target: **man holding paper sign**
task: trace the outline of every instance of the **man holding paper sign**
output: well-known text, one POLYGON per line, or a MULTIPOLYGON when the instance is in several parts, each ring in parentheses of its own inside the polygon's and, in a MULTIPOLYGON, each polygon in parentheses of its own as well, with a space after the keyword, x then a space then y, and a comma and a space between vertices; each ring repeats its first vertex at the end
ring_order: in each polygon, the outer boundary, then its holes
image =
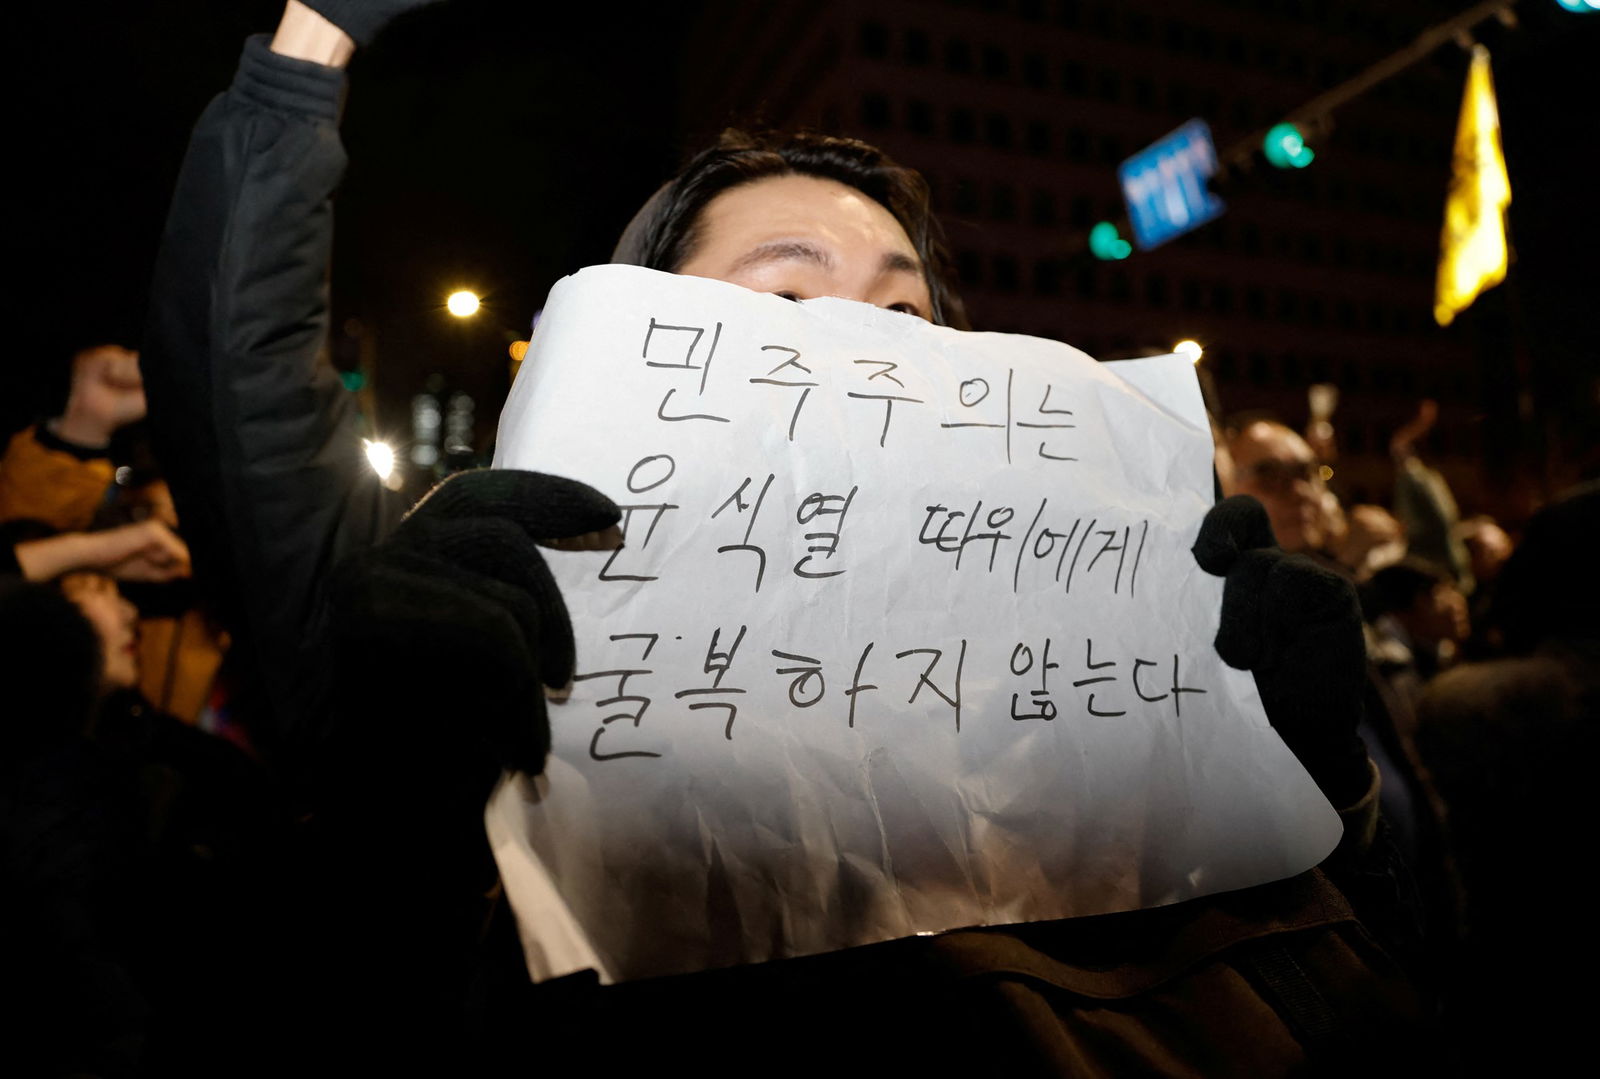
POLYGON ((719 1039, 830 1061, 827 1016, 861 1005, 885 1023, 868 1060, 984 1060, 1115 1071, 1189 1060, 1270 1073, 1373 1034, 1398 1014, 1388 962, 1315 866, 1342 838, 1356 857, 1371 833, 1372 774, 1355 734, 1364 655, 1352 597, 1341 583, 1277 551, 1259 503, 1233 500, 1207 512, 1209 441, 1188 364, 1143 363, 1122 380, 1066 345, 961 331, 921 178, 852 140, 725 138, 655 196, 626 231, 616 261, 558 284, 504 414, 496 471, 452 478, 395 526, 318 352, 323 340, 330 197, 343 163, 335 125, 346 60, 401 4, 291 3, 275 40, 250 42, 234 84, 203 116, 186 161, 158 269, 146 377, 182 514, 198 525, 196 563, 220 590, 263 686, 279 739, 307 770, 331 879, 374 892, 371 911, 330 933, 336 960, 435 1049, 452 1045, 491 868, 480 812, 501 767, 526 775, 497 789, 489 831, 535 980, 593 971, 615 988, 513 994, 505 1036, 571 1047, 625 1025, 635 1048, 607 1039, 607 1054, 675 1055, 685 1024, 720 1015, 719 1039), (808 960, 792 958, 986 924, 1013 930, 960 932, 808 960), (539 688, 571 680, 572 699, 547 711, 539 688), (541 560, 537 539, 598 552, 541 560), (1175 1009, 1184 1021, 1160 1034, 1149 1016, 1175 1009), (926 1036, 968 1025, 954 1045, 926 1036))

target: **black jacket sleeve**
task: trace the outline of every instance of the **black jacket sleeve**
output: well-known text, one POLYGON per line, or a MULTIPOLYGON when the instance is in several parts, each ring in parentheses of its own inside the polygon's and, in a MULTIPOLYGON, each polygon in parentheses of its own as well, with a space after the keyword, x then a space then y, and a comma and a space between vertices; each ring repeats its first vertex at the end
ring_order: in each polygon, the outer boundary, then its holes
POLYGON ((157 450, 170 481, 199 576, 235 638, 235 672, 253 708, 257 738, 291 748, 317 736, 328 676, 322 653, 325 583, 335 562, 380 540, 398 519, 400 507, 366 464, 357 413, 326 357, 332 198, 346 162, 337 129, 345 88, 343 71, 272 54, 264 36, 248 40, 233 85, 206 108, 191 138, 158 255, 142 362, 157 450))

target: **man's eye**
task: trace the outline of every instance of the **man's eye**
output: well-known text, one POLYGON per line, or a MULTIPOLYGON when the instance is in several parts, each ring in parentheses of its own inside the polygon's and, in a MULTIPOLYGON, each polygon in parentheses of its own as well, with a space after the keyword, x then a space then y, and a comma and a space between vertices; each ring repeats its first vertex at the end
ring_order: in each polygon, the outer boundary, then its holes
POLYGON ((780 291, 775 293, 778 297, 794 302, 800 302, 801 297, 795 293, 790 291, 780 291))
POLYGON ((906 302, 900 302, 888 306, 888 310, 904 313, 920 318, 924 317, 918 307, 914 304, 906 302))

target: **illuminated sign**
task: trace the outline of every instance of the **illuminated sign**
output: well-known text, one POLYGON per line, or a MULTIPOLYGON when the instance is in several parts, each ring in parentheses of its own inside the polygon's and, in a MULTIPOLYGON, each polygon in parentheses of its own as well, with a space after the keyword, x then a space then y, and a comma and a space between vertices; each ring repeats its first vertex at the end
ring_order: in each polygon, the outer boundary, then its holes
POLYGON ((1224 203, 1207 189, 1207 182, 1217 170, 1217 158, 1208 125, 1197 117, 1121 163, 1118 174, 1129 213, 1135 244, 1142 250, 1151 250, 1219 216, 1225 209, 1224 203))

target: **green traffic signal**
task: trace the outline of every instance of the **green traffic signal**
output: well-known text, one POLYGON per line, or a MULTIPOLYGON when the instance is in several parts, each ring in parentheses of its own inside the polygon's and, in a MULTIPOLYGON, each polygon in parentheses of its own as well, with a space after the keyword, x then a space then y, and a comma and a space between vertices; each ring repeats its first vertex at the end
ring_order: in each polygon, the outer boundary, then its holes
POLYGON ((1314 152, 1306 145, 1303 133, 1296 124, 1279 122, 1268 131, 1263 141, 1263 151, 1268 162, 1279 168, 1304 168, 1314 160, 1314 152))
POLYGON ((1094 226, 1089 235, 1089 245, 1091 253, 1096 257, 1103 260, 1119 260, 1127 258, 1131 252, 1131 244, 1121 237, 1115 224, 1109 221, 1101 221, 1094 226))

